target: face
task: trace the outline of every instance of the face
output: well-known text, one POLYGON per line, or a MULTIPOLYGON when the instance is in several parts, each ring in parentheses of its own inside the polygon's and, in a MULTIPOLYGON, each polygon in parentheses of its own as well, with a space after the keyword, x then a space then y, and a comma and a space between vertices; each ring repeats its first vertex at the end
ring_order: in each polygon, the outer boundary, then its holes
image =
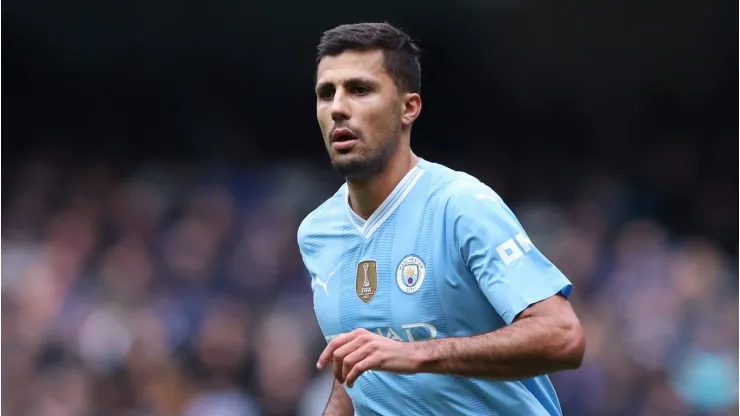
POLYGON ((421 106, 418 94, 400 94, 390 75, 384 70, 382 50, 369 51, 348 51, 338 55, 323 58, 318 65, 316 90, 317 102, 317 117, 333 166, 349 180, 367 180, 383 170, 400 146, 403 130, 409 127, 418 114, 421 106))

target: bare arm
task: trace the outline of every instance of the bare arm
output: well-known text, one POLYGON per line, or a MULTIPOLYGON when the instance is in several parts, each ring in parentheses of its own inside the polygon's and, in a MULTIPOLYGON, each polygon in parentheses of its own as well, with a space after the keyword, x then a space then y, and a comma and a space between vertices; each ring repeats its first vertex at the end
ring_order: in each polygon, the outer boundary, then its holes
POLYGON ((354 412, 353 405, 342 384, 335 379, 334 382, 331 394, 326 407, 322 416, 353 416, 354 412))
POLYGON ((450 338, 413 343, 415 362, 418 372, 447 374, 508 380, 516 380, 558 371, 578 368, 582 362, 585 346, 582 328, 568 301, 561 296, 554 296, 525 309, 511 325, 493 332, 472 337, 450 338))

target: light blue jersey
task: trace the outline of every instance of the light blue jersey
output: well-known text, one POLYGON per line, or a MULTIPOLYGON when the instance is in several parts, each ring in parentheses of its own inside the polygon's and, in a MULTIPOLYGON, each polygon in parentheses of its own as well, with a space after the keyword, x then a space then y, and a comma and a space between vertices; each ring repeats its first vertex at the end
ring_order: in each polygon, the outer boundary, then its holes
MULTIPOLYGON (((349 208, 346 184, 334 195, 304 219, 298 231, 298 242, 303 260, 311 275, 316 316, 327 341, 343 333, 362 328, 399 341, 410 342, 439 338, 472 336, 493 331, 509 324, 528 306, 559 293, 568 297, 573 287, 566 277, 534 247, 515 216, 496 193, 471 176, 422 159, 402 180, 382 205, 365 222, 349 208)), ((549 378, 542 376, 521 381, 507 382, 432 374, 401 375, 371 370, 358 378, 353 388, 345 388, 352 401, 357 415, 483 415, 514 416, 561 415, 559 401, 549 378)))

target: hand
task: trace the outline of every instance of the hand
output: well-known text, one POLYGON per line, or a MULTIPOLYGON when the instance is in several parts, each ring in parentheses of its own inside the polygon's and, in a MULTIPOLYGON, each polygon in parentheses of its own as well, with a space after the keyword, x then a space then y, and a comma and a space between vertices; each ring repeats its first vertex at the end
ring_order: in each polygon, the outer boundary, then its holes
POLYGON ((350 389, 358 377, 367 370, 378 370, 404 374, 414 373, 416 368, 416 360, 413 353, 413 343, 400 342, 370 332, 364 329, 358 329, 349 333, 341 335, 330 342, 320 356, 317 365, 319 369, 325 368, 328 363, 333 362, 335 378, 341 383, 345 383, 350 389))

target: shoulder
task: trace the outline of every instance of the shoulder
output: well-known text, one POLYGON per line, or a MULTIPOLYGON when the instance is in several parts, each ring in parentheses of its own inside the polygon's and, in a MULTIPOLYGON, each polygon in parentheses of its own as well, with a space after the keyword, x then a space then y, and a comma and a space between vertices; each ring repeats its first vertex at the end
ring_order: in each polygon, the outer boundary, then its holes
POLYGON ((455 215, 460 215, 482 204, 493 204, 494 207, 503 208, 504 203, 500 196, 490 187, 475 177, 467 173, 461 171, 457 171, 438 164, 431 164, 430 168, 433 178, 433 184, 434 192, 438 193, 441 204, 446 214, 455 215))
POLYGON ((448 203, 451 207, 461 209, 472 204, 475 205, 484 200, 492 202, 496 205, 501 205, 503 201, 501 198, 492 188, 473 177, 468 175, 468 177, 454 182, 450 184, 446 191, 445 196, 448 203))
POLYGON ((342 185, 333 195, 312 211, 302 220, 298 228, 297 235, 297 240, 301 249, 308 246, 312 237, 318 234, 322 230, 326 230, 327 224, 335 224, 344 217, 344 200, 346 193, 346 185, 342 185))

